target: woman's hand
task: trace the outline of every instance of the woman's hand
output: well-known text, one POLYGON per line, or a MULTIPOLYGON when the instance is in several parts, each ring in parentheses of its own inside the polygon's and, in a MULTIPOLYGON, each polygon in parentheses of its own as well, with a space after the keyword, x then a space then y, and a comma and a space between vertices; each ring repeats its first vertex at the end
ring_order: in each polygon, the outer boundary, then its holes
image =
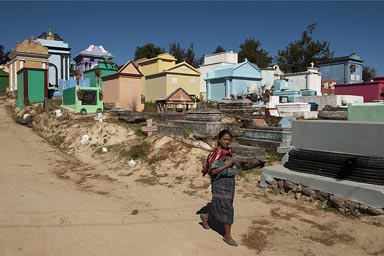
POLYGON ((226 166, 226 168, 230 168, 235 165, 235 158, 231 157, 233 158, 228 159, 224 166, 226 166))

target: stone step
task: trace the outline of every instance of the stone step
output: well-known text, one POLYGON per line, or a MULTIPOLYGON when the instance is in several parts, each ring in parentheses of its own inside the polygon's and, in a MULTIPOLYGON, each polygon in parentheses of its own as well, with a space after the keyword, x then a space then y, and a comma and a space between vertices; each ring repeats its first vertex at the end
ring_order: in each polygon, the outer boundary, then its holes
POLYGON ((276 151, 279 146, 280 148, 280 146, 282 142, 270 140, 256 139, 249 138, 245 137, 240 137, 236 138, 237 141, 244 145, 259 147, 267 150, 271 150, 276 151))
POLYGON ((265 149, 260 147, 255 146, 243 145, 236 143, 234 143, 230 146, 234 149, 237 156, 246 157, 261 158, 265 158, 265 149))

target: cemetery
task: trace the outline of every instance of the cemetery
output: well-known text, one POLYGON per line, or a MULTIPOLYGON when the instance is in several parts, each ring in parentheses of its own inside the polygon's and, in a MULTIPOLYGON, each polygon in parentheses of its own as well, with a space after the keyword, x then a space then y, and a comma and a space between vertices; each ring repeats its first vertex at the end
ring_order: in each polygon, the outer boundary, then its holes
MULTIPOLYGON (((8 91, 14 95, 8 99, 18 122, 32 128, 48 142, 82 164, 92 166, 80 171, 65 170, 56 176, 73 181, 87 191, 94 191, 101 179, 111 181, 110 192, 119 184, 123 184, 136 197, 137 184, 175 191, 184 196, 204 198, 209 190, 209 180, 202 177, 199 172, 208 152, 216 146, 218 133, 223 129, 229 129, 233 135, 232 146, 236 153, 236 164, 239 168, 241 203, 273 198, 279 202, 277 206, 287 210, 285 203, 290 200, 324 209, 332 209, 343 215, 358 217, 374 217, 367 222, 383 225, 384 207, 384 146, 380 139, 384 126, 384 104, 380 99, 383 87, 382 78, 376 78, 370 83, 361 82, 362 60, 356 54, 320 63, 311 63, 307 69, 297 73, 285 73, 276 65, 263 69, 246 60, 238 64, 237 53, 232 51, 204 56, 204 64, 198 69, 185 62, 178 63, 175 57, 168 53, 162 53, 153 58, 128 61, 120 66, 113 62, 113 55, 102 46, 92 45, 79 53, 69 62, 69 45, 50 30, 35 41, 31 38, 18 45, 11 55, 8 91), (324 95, 324 81, 336 81, 333 95, 324 95), (55 93, 48 97, 50 87, 55 86, 55 93), (22 62, 20 57, 36 57, 22 62), (353 82, 356 93, 349 94, 353 82), (62 61, 57 62, 57 53, 62 61)), ((298 212, 302 209, 295 205, 298 212)))

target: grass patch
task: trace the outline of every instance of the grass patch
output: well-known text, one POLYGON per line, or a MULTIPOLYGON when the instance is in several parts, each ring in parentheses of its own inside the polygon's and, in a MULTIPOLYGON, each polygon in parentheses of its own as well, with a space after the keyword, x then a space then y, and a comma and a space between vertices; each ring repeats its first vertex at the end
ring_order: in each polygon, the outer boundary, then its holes
POLYGON ((120 157, 128 159, 132 159, 136 160, 143 157, 147 156, 150 148, 150 146, 147 142, 143 142, 142 144, 135 145, 133 146, 129 149, 124 149, 120 151, 120 157))
POLYGON ((207 157, 202 155, 201 155, 197 157, 197 159, 200 163, 205 164, 207 157))
POLYGON ((154 165, 160 162, 163 158, 159 155, 155 155, 155 156, 150 158, 148 162, 148 164, 151 165, 149 166, 154 165))
POLYGON ((265 165, 269 166, 275 164, 276 162, 280 162, 280 164, 283 156, 275 151, 271 150, 267 150, 266 152, 267 156, 267 164, 265 165))

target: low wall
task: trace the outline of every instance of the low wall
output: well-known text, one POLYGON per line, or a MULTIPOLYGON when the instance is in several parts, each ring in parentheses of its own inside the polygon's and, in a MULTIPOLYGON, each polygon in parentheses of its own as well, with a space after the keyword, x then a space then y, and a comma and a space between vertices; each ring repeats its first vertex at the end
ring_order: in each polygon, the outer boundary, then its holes
POLYGON ((216 136, 220 131, 222 126, 221 127, 221 122, 200 122, 194 121, 181 120, 177 121, 171 121, 170 120, 169 125, 177 126, 180 129, 186 130, 190 130, 191 132, 196 133, 200 135, 216 136))
POLYGON ((250 129, 243 129, 242 136, 242 137, 254 139, 258 139, 276 141, 280 142, 284 141, 291 140, 291 136, 292 132, 291 128, 286 128, 266 127, 258 127, 260 128, 250 129))
POLYGON ((343 106, 348 107, 346 106, 350 103, 363 103, 364 99, 362 96, 346 95, 330 95, 328 96, 300 96, 295 98, 296 103, 297 102, 316 102, 318 105, 318 110, 322 110, 326 105, 328 105, 332 107, 338 107, 343 106))
POLYGON ((380 102, 376 103, 371 103, 353 104, 349 104, 348 107, 348 120, 351 121, 371 121, 384 122, 384 102, 380 102))
POLYGON ((292 121, 292 140, 291 145, 298 149, 310 149, 322 151, 330 151, 343 152, 351 154, 379 156, 384 157, 384 143, 382 137, 384 129, 384 123, 380 122, 370 122, 346 121, 314 120, 308 121, 302 120, 292 121))

